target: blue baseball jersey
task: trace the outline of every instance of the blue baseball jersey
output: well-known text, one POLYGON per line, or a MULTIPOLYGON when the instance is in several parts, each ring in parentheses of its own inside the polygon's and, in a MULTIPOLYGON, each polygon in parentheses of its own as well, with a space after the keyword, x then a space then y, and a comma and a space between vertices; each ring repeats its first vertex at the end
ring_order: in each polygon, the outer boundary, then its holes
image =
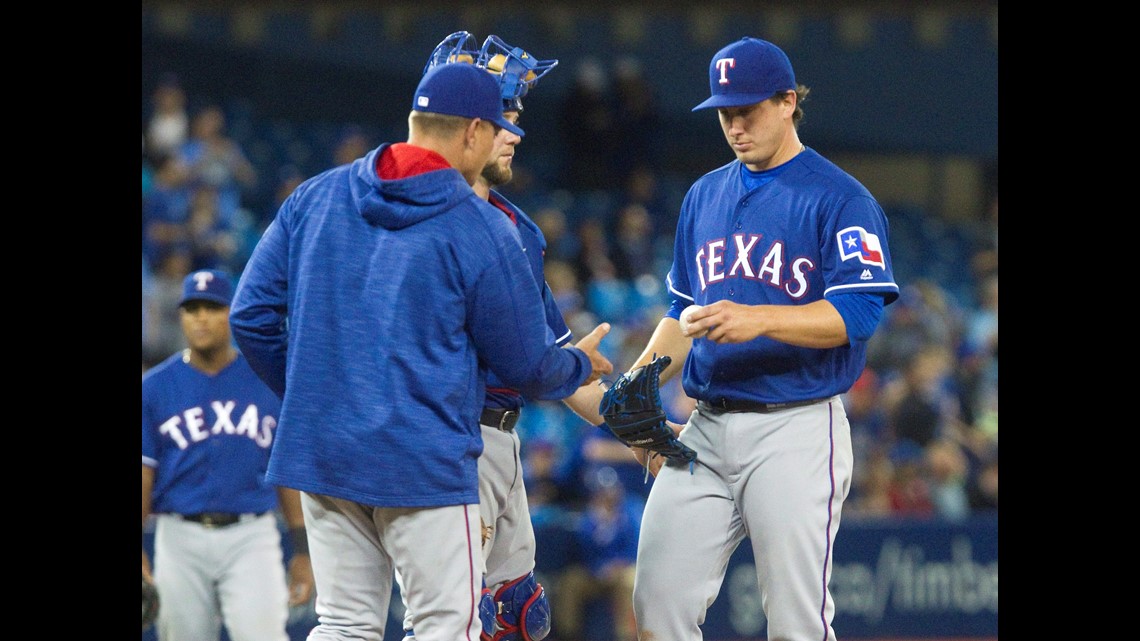
MULTIPOLYGON (((500 194, 492 190, 490 196, 489 202, 505 212, 516 225, 524 251, 529 261, 536 285, 540 288, 545 309, 545 316, 548 327, 552 330, 557 345, 562 346, 571 341, 572 333, 566 324, 552 291, 545 279, 544 266, 544 256, 546 241, 540 228, 520 209, 500 194)), ((506 385, 492 372, 488 372, 487 381, 486 406, 499 409, 517 409, 524 405, 526 401, 519 391, 506 385)), ((539 399, 544 400, 560 400, 557 398, 539 399)))
MULTIPOLYGON (((808 147, 786 164, 746 179, 739 159, 700 177, 688 191, 682 203, 675 239, 674 261, 666 280, 674 302, 667 315, 676 319, 685 306, 727 300, 746 305, 804 305, 841 292, 879 294, 887 305, 897 299, 899 291, 892 274, 888 240, 888 222, 881 207, 866 188, 840 168, 808 147)), ((774 403, 823 398, 848 391, 866 364, 866 341, 828 349, 798 347, 764 337, 737 344, 718 344, 704 338, 696 339, 683 369, 683 387, 690 397, 711 402, 723 398, 774 403)))
POLYGON ((194 514, 204 512, 250 513, 271 511, 278 505, 276 488, 267 482, 266 473, 281 405, 280 400, 253 371, 242 355, 215 376, 204 373, 185 362, 186 350, 174 354, 146 372, 142 379, 142 463, 156 469, 151 510, 156 513, 194 514))

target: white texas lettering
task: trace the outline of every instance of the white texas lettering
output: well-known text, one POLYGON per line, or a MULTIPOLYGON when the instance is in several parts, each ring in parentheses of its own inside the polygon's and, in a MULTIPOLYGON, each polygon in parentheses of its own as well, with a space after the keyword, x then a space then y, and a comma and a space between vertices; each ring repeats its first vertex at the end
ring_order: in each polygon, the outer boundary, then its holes
POLYGON ((166 434, 176 443, 179 448, 184 450, 189 444, 179 429, 180 417, 176 415, 170 418, 159 426, 159 430, 160 434, 166 434))
POLYGON ((700 283, 700 287, 702 291, 707 287, 707 283, 705 279, 703 261, 705 254, 705 249, 702 247, 697 253, 695 257, 696 269, 700 283))
POLYGON ((273 439, 273 431, 277 425, 275 417, 267 415, 262 418, 260 434, 255 438, 255 442, 260 446, 267 449, 271 444, 273 439))
POLYGON ((707 266, 708 270, 707 279, 707 283, 719 282, 725 278, 723 271, 719 268, 723 267, 725 242, 724 239, 718 239, 707 244, 707 266))
POLYGON ((779 288, 781 279, 780 274, 783 263, 783 250, 784 246, 782 242, 777 241, 772 246, 764 257, 760 268, 757 275, 762 281, 767 273, 769 283, 779 288))
POLYGON ((755 276, 749 261, 751 251, 762 235, 750 234, 747 245, 744 244, 744 234, 737 234, 732 237, 736 246, 737 256, 728 274, 730 277, 736 275, 738 268, 744 270, 744 278, 754 278, 755 276))
POLYGON ((195 407, 185 411, 183 414, 186 422, 186 426, 190 433, 191 440, 195 442, 199 442, 207 438, 209 434, 207 431, 200 429, 206 424, 202 417, 205 411, 200 407, 195 407))
POLYGON ((193 442, 200 442, 212 435, 223 434, 245 436, 257 443, 260 447, 267 448, 272 444, 274 430, 277 424, 276 418, 270 415, 261 416, 257 405, 251 404, 243 411, 236 425, 231 418, 236 404, 233 400, 224 402, 213 401, 210 405, 216 419, 211 429, 205 430, 204 409, 201 407, 188 408, 180 415, 172 416, 160 425, 158 429, 159 433, 167 436, 183 451, 193 442), (183 423, 189 439, 180 427, 183 423))
POLYGON ((255 438, 257 433, 258 419, 258 411, 256 406, 251 404, 242 415, 239 421, 236 431, 238 435, 245 434, 251 438, 255 438))
POLYGON ((802 297, 807 291, 808 285, 805 272, 814 270, 815 266, 809 258, 800 258, 793 261, 791 269, 792 273, 792 278, 784 286, 785 292, 790 296, 797 299, 802 297))
POLYGON ((695 260, 702 292, 711 284, 730 278, 742 278, 748 280, 761 280, 784 291, 793 298, 802 298, 810 287, 807 273, 817 268, 812 259, 805 257, 796 258, 792 261, 789 274, 785 274, 785 243, 776 240, 757 264, 750 258, 762 234, 735 234, 732 239, 735 252, 731 266, 726 275, 723 271, 726 243, 724 239, 710 240, 696 253, 695 260))
POLYGON ((233 423, 230 417, 236 402, 231 400, 224 403, 217 401, 212 401, 211 406, 217 418, 211 430, 211 434, 218 434, 223 430, 228 434, 233 434, 235 430, 233 423))

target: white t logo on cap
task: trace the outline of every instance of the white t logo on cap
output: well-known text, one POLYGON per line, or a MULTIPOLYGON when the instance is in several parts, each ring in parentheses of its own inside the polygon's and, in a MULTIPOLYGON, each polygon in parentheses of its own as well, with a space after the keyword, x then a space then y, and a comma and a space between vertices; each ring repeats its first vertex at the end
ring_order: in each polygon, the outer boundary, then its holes
POLYGON ((419 96, 417 99, 418 106, 426 108, 429 103, 429 96, 419 96))
POLYGON ((719 84, 729 84, 729 81, 727 77, 727 68, 735 68, 735 58, 723 58, 717 60, 715 64, 720 71, 720 75, 719 84))
POLYGON ((195 289, 199 291, 204 291, 207 289, 208 285, 214 278, 214 274, 207 272, 198 272, 193 275, 196 284, 195 289))

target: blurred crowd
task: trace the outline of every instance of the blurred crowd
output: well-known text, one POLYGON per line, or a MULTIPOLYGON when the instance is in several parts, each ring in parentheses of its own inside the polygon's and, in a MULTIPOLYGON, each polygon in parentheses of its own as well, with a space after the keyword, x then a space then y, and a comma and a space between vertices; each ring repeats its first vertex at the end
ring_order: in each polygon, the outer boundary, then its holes
MULTIPOLYGON (((854 480, 843 519, 884 518, 961 519, 998 510, 998 331, 997 186, 985 210, 963 226, 970 245, 957 263, 970 283, 970 297, 932 278, 900 279, 901 299, 886 309, 881 328, 869 344, 867 370, 845 397, 855 452, 854 480)), ((504 194, 525 208, 547 237, 546 276, 571 329, 580 338, 602 320, 614 325, 603 346, 618 372, 633 362, 670 303, 663 283, 670 264, 676 208, 661 188, 661 175, 652 165, 638 162, 653 155, 648 145, 657 119, 652 98, 635 64, 621 60, 611 79, 589 64, 581 66, 576 87, 566 99, 563 123, 566 140, 608 140, 625 135, 611 156, 567 154, 563 184, 546 185, 527 172, 525 151, 504 194), (569 202, 581 203, 600 191, 609 195, 585 215, 571 214, 569 202)), ((238 276, 263 230, 284 198, 307 176, 361 156, 377 144, 360 127, 346 126, 333 146, 316 154, 326 165, 301 168, 287 162, 268 167, 254 165, 241 142, 228 132, 226 111, 205 101, 195 107, 176 76, 160 81, 143 113, 142 166, 142 371, 184 346, 176 311, 183 277, 192 270, 218 267, 238 276), (270 186, 271 203, 254 197, 270 186)), ((564 568, 554 609, 558 639, 574 639, 586 602, 612 595, 615 639, 634 639, 628 607, 641 509, 653 481, 616 439, 581 420, 560 402, 527 404, 519 423, 532 516, 539 538, 539 569, 564 568)), ((683 424, 696 404, 681 390, 679 376, 663 389, 670 419, 683 424)))

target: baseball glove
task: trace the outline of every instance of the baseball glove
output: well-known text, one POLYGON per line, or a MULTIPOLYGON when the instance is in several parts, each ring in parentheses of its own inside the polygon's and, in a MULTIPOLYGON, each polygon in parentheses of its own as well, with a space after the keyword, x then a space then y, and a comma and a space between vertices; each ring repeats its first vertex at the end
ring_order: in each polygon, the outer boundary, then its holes
POLYGON ((621 441, 628 446, 644 448, 667 458, 668 462, 692 465, 697 458, 697 452, 680 441, 667 423, 660 395, 660 374, 671 362, 670 356, 660 356, 648 363, 620 376, 604 394, 598 412, 604 417, 606 426, 621 441))
POLYGON ((155 621, 157 617, 159 608, 159 597, 157 589, 155 585, 144 577, 142 581, 142 631, 146 631, 155 621))

